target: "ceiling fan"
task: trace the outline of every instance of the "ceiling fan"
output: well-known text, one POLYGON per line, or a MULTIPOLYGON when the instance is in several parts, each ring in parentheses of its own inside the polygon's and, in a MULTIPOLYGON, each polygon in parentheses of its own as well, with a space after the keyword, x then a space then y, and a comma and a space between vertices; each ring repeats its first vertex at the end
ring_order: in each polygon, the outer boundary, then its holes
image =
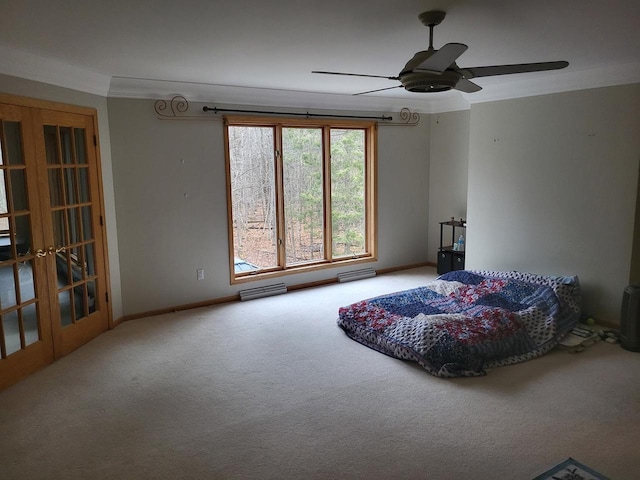
POLYGON ((469 80, 472 78, 552 70, 565 68, 570 64, 566 61, 559 61, 503 65, 484 66, 463 68, 456 65, 456 60, 468 49, 467 45, 459 43, 449 43, 438 49, 433 48, 433 31, 435 26, 440 24, 444 20, 446 13, 442 11, 426 11, 419 15, 419 20, 429 28, 429 46, 427 50, 416 53, 397 76, 388 76, 322 71, 312 71, 312 73, 320 74, 382 78, 398 81, 402 84, 396 86, 362 92, 354 95, 360 95, 397 88, 404 88, 408 91, 420 93, 441 92, 454 89, 467 93, 477 92, 483 88, 469 80))

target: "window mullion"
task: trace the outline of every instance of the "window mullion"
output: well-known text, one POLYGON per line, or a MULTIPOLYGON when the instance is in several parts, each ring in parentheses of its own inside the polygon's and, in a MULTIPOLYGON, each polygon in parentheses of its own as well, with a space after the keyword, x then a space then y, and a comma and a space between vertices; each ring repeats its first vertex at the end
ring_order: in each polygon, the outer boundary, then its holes
POLYGON ((377 143, 375 139, 377 138, 377 125, 374 125, 372 130, 367 130, 365 134, 365 154, 367 160, 365 164, 365 216, 366 226, 365 231, 366 237, 367 253, 377 259, 377 223, 375 215, 377 208, 377 150, 377 143), (375 135, 371 134, 375 131, 375 135))
POLYGON ((331 136, 330 134, 331 130, 329 126, 323 126, 323 202, 324 224, 324 244, 325 258, 329 261, 333 261, 332 230, 331 194, 331 136))
POLYGON ((275 156, 274 154, 275 168, 275 175, 276 215, 277 260, 277 263, 280 268, 284 268, 286 264, 286 242, 284 214, 284 190, 283 167, 283 162, 282 157, 283 153, 282 136, 282 125, 279 124, 274 127, 275 156))

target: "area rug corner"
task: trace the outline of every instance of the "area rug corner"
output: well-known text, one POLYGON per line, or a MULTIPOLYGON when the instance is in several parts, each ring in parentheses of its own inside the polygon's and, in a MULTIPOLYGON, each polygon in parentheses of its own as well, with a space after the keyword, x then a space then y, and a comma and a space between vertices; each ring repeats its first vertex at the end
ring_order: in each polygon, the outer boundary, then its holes
POLYGON ((603 475, 570 457, 559 464, 534 478, 533 480, 610 480, 609 478, 603 475))

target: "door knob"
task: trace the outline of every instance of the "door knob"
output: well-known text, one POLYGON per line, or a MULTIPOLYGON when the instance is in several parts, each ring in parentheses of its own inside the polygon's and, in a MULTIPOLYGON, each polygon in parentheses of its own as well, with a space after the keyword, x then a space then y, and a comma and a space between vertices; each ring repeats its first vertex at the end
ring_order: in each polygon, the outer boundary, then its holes
POLYGON ((45 257, 48 255, 54 255, 54 254, 66 251, 66 247, 61 247, 63 246, 56 247, 50 246, 46 251, 42 249, 38 249, 35 254, 36 254, 36 257, 45 257))

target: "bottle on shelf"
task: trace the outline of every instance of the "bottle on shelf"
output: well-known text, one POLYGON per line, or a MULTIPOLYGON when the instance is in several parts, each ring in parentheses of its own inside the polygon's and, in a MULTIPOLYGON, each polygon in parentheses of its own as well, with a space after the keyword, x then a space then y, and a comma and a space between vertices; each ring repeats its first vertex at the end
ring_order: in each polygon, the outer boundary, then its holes
POLYGON ((461 234, 457 242, 457 248, 455 248, 455 250, 460 251, 464 251, 465 243, 464 236, 462 235, 461 234))

